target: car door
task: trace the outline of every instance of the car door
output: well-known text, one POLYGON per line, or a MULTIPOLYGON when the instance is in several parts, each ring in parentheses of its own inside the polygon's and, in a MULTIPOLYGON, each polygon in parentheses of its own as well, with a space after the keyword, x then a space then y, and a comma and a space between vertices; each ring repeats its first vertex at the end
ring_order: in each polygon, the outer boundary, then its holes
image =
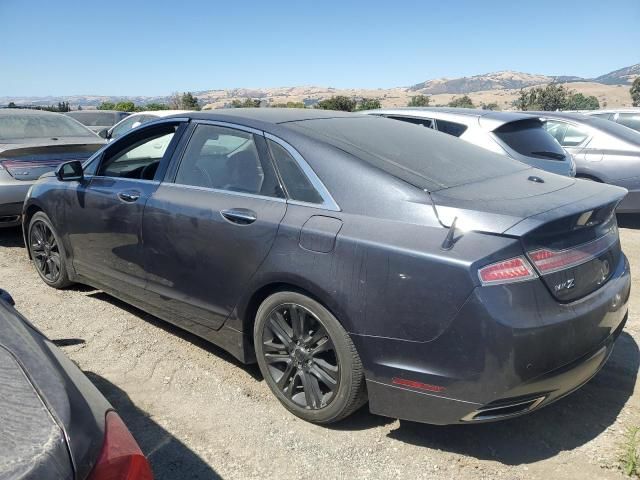
POLYGON ((147 301, 159 306, 171 317, 196 324, 218 330, 232 311, 247 284, 269 252, 286 209, 285 195, 266 149, 265 139, 260 131, 218 122, 203 122, 192 126, 192 133, 180 160, 176 159, 165 180, 150 196, 145 209, 142 232, 145 248, 145 268, 148 272, 147 301))
POLYGON ((76 272, 97 286, 139 296, 144 292, 145 277, 141 235, 142 215, 146 201, 159 185, 158 177, 166 168, 169 157, 182 130, 180 121, 174 120, 139 130, 115 142, 104 150, 100 158, 87 167, 85 180, 77 189, 65 210, 68 239, 73 255, 73 266, 76 272), (164 146, 160 149, 155 148, 159 142, 164 146))

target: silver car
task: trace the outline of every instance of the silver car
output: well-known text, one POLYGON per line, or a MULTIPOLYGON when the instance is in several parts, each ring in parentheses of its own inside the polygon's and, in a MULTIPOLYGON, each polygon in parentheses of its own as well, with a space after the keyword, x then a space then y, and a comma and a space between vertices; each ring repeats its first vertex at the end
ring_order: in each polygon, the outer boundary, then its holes
POLYGON ((515 112, 499 112, 487 110, 454 108, 421 107, 414 108, 380 109, 361 112, 370 115, 376 115, 416 124, 452 135, 490 151, 512 158, 540 169, 567 176, 575 176, 575 164, 570 156, 545 130, 541 121, 523 113, 515 112))
POLYGON ((604 110, 589 111, 591 112, 583 112, 587 115, 612 121, 633 129, 640 132, 640 108, 630 108, 626 109, 604 110))
POLYGON ((592 180, 625 187, 629 192, 616 211, 620 213, 640 213, 640 133, 612 121, 577 113, 555 112, 535 112, 535 114, 544 120, 547 131, 554 136, 561 145, 572 154, 577 166, 576 176, 592 180))
POLYGON ((34 110, 12 109, 0 109, 0 227, 9 227, 19 225, 23 203, 29 188, 42 174, 52 171, 60 164, 74 159, 83 160, 87 158, 102 146, 105 142, 88 128, 70 117, 61 114, 34 110))

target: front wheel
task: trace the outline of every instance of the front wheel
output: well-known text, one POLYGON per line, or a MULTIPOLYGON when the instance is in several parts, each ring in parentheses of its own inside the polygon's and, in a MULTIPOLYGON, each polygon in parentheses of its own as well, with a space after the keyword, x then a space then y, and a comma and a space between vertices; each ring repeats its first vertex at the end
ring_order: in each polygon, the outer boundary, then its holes
POLYGON ((35 267, 42 280, 48 285, 55 288, 64 288, 72 284, 67 273, 65 253, 63 246, 48 217, 44 212, 37 212, 30 220, 28 231, 28 248, 35 267))
POLYGON ((366 402, 365 382, 361 361, 348 334, 333 315, 319 303, 301 294, 294 292, 278 292, 265 299, 258 310, 254 330, 254 339, 258 363, 265 380, 274 394, 287 409, 302 419, 319 424, 333 423, 347 417, 366 402))

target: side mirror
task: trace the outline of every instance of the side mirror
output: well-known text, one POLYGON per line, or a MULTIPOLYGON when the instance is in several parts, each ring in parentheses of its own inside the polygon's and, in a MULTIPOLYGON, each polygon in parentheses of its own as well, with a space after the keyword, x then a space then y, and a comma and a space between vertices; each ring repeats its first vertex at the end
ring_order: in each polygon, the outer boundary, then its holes
POLYGON ((55 174, 59 181, 82 181, 84 178, 82 163, 78 160, 74 160, 62 164, 55 170, 55 174))
POLYGON ((104 129, 103 129, 98 132, 98 136, 99 136, 104 139, 106 139, 110 138, 109 131, 109 130, 110 129, 106 128, 104 129))
POLYGON ((4 290, 0 289, 0 300, 1 300, 12 306, 15 306, 15 302, 11 295, 7 292, 4 290))

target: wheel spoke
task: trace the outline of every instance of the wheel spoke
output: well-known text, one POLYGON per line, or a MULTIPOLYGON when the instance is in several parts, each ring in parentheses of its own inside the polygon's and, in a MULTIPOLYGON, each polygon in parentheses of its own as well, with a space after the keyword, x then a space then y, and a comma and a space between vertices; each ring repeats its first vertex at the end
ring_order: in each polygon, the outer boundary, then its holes
POLYGON ((270 354, 265 354, 265 359, 267 363, 271 364, 276 363, 291 362, 291 357, 287 354, 276 354, 268 353, 270 354))
POLYGON ((328 387, 333 391, 333 390, 337 384, 337 367, 335 372, 331 370, 326 370, 318 364, 318 360, 315 360, 310 369, 310 372, 321 381, 328 387))
POLYGON ((289 309, 293 333, 293 339, 298 340, 302 339, 304 335, 304 322, 305 312, 298 309, 295 305, 291 305, 289 309))
POLYGON ((333 345, 331 341, 330 341, 328 337, 325 337, 318 342, 317 346, 313 348, 310 352, 312 356, 314 356, 320 353, 331 350, 333 349, 333 345))
POLYGON ((287 350, 284 344, 282 344, 274 343, 274 339, 271 339, 271 340, 263 342, 263 346, 265 353, 269 353, 286 351, 287 350))
POLYGON ((291 350, 293 347, 293 341, 286 322, 280 313, 276 312, 275 317, 273 315, 269 320, 269 326, 271 330, 280 340, 286 348, 287 350, 291 350))
POLYGON ((322 339, 327 337, 327 333, 323 327, 319 325, 318 328, 309 339, 305 342, 308 347, 312 347, 318 343, 322 339))
POLYGON ((288 393, 290 398, 293 388, 293 384, 294 374, 296 373, 296 369, 292 361, 290 361, 287 366, 282 375, 277 381, 277 385, 280 389, 284 391, 287 386, 289 387, 289 391, 284 393, 288 393))
POLYGON ((307 406, 313 409, 320 408, 322 396, 318 382, 316 378, 312 376, 307 372, 301 372, 301 378, 305 395, 305 399, 307 406))

